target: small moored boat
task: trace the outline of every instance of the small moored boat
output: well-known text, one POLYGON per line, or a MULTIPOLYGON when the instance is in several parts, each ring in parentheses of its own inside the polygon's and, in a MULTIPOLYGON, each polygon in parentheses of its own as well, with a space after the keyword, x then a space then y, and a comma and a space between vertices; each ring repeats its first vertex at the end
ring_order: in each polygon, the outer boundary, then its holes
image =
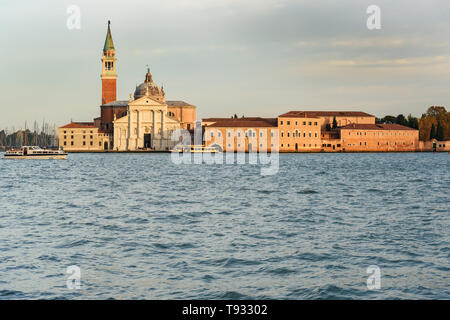
POLYGON ((37 146, 24 146, 20 149, 13 149, 7 150, 4 156, 5 159, 67 159, 67 153, 61 150, 55 150, 43 149, 37 146))

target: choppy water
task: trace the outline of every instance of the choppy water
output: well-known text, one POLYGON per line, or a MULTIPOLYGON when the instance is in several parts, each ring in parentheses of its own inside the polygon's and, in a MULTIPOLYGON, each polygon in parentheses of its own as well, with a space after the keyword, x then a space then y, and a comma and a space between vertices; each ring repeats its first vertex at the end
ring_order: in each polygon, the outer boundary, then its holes
POLYGON ((449 217, 450 154, 415 154, 280 154, 280 173, 263 177, 257 165, 173 165, 168 154, 70 154, 68 161, 0 160, 0 299, 28 298, 143 299, 289 299, 346 298, 357 299, 404 298, 450 298, 450 256, 449 217), (68 290, 66 268, 72 264, 81 268, 81 290, 68 290), (368 291, 366 268, 376 264, 381 270, 381 289, 368 291))

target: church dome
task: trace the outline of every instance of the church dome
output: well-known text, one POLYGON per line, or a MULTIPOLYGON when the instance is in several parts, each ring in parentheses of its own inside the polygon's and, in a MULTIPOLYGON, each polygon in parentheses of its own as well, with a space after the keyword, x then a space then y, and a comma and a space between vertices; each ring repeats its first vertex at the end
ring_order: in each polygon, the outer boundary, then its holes
POLYGON ((151 74, 149 69, 148 69, 146 74, 144 83, 143 83, 136 87, 136 89, 134 93, 134 98, 135 100, 145 96, 152 98, 159 101, 164 101, 165 97, 165 93, 163 88, 161 88, 156 84, 153 82, 152 78, 152 74, 151 74))

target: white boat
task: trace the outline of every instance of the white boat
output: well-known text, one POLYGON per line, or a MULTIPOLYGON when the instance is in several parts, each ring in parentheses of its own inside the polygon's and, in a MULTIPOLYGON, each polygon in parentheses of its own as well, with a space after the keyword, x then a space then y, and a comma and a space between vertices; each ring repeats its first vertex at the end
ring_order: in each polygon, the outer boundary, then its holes
POLYGON ((37 146, 24 146, 20 149, 13 149, 7 150, 4 156, 5 159, 67 159, 67 153, 61 150, 55 150, 43 149, 37 146))
POLYGON ((171 152, 186 153, 217 153, 221 151, 216 147, 211 146, 195 145, 184 145, 182 146, 177 146, 172 149, 171 152))

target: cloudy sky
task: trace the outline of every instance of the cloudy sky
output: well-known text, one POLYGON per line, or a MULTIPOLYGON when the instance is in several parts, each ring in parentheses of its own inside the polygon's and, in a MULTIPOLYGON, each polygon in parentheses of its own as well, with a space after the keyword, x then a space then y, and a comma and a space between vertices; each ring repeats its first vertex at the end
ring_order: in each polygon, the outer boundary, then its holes
POLYGON ((101 96, 100 59, 106 33, 107 19, 111 20, 112 33, 118 58, 118 99, 127 99, 137 84, 143 82, 147 63, 151 69, 155 82, 164 84, 168 100, 184 100, 198 107, 198 117, 230 116, 234 114, 249 116, 275 116, 290 110, 320 109, 361 110, 379 116, 398 113, 419 115, 431 105, 448 105, 450 94, 450 1, 446 0, 224 0, 130 0, 126 1, 42 0, 38 1, 2 0, 0 4, 0 83, 1 105, 0 128, 23 127, 25 120, 29 123, 45 120, 60 125, 72 121, 90 121, 98 115, 101 96), (367 30, 367 7, 373 3, 381 8, 381 30, 367 30), (69 30, 66 25, 68 5, 77 5, 81 10, 81 30, 69 30))

